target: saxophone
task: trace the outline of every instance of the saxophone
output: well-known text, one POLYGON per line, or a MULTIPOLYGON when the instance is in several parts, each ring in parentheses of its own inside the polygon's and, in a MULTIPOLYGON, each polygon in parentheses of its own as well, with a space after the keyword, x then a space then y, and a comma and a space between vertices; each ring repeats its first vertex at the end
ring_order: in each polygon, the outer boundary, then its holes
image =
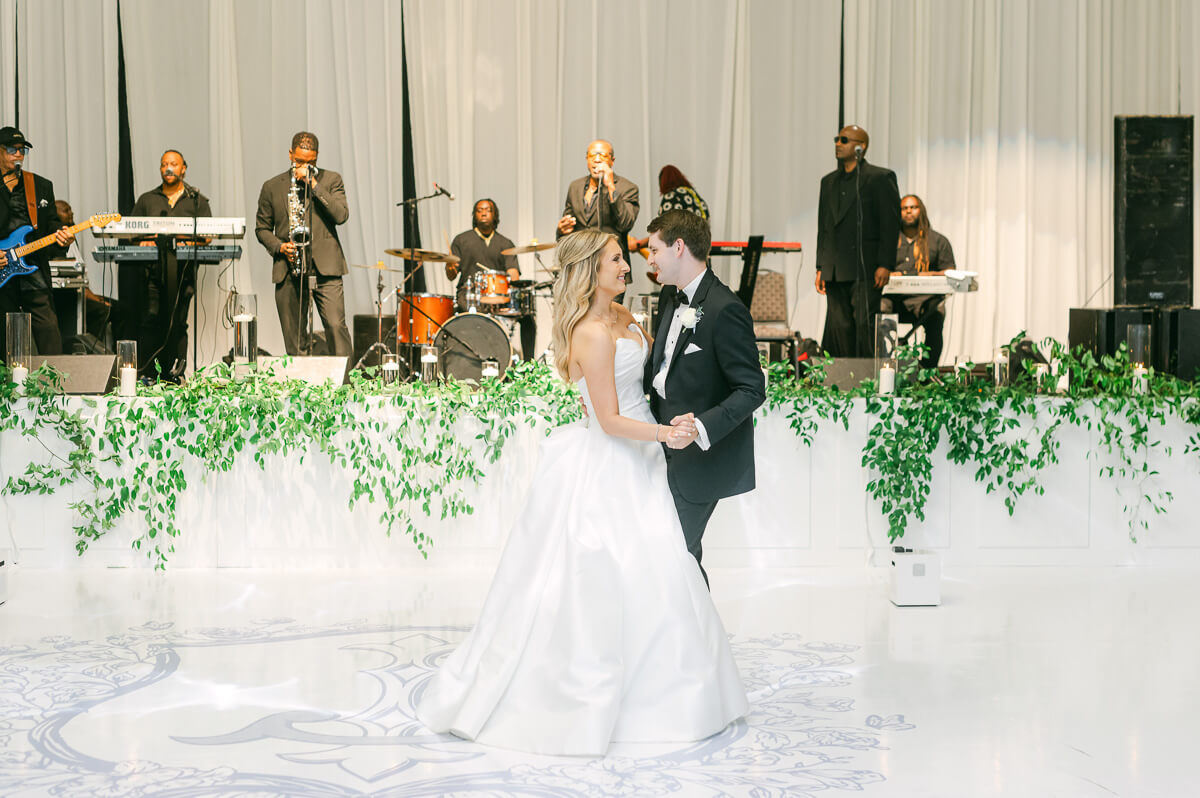
MULTIPOLYGON (((297 245, 297 250, 290 259, 292 266, 292 275, 299 275, 300 261, 298 248, 309 244, 311 240, 311 231, 304 217, 306 203, 301 194, 304 186, 296 179, 295 166, 290 170, 291 184, 287 199, 288 221, 288 240, 297 245)), ((313 180, 316 176, 316 167, 309 166, 313 180)))

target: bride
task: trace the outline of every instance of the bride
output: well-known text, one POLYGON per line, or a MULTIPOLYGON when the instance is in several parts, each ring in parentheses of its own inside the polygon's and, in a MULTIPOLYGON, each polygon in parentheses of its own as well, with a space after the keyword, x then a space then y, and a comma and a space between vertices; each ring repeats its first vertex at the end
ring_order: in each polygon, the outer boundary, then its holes
POLYGON ((604 755, 611 742, 689 742, 716 734, 747 711, 749 705, 720 621, 696 561, 687 550, 668 485, 662 443, 681 448, 695 439, 695 429, 686 418, 676 427, 655 424, 641 386, 651 341, 626 308, 613 301, 624 289, 629 268, 614 235, 584 229, 562 238, 557 245, 553 347, 558 373, 577 384, 591 420, 555 430, 542 446, 532 489, 510 534, 476 627, 420 690, 416 714, 429 729, 500 747, 543 754, 604 755))

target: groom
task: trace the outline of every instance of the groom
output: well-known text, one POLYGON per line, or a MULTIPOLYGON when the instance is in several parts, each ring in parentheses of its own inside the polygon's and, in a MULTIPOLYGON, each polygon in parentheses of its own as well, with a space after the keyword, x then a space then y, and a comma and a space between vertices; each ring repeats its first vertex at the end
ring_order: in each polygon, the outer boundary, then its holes
POLYGON ((683 424, 694 423, 693 444, 677 450, 666 448, 669 483, 689 551, 700 564, 704 529, 719 499, 751 491, 755 487, 752 413, 765 399, 765 381, 759 363, 750 313, 733 292, 705 266, 712 240, 708 222, 694 213, 675 209, 659 215, 649 224, 649 262, 662 288, 654 347, 643 378, 654 416, 662 423, 683 424))

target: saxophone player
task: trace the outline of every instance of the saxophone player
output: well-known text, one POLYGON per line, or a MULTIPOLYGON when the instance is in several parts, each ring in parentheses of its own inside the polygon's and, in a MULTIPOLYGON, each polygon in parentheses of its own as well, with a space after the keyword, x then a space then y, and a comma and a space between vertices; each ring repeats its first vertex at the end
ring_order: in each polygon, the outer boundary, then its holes
POLYGON ((343 279, 348 269, 336 228, 350 217, 343 180, 336 172, 317 168, 319 141, 314 133, 303 131, 294 134, 288 154, 291 166, 286 171, 265 181, 260 192, 256 220, 256 236, 273 259, 272 280, 275 284, 275 298, 286 351, 291 355, 322 353, 301 351, 301 331, 308 321, 301 318, 301 271, 315 278, 311 296, 326 332, 328 354, 349 356, 353 350, 346 323, 343 279))

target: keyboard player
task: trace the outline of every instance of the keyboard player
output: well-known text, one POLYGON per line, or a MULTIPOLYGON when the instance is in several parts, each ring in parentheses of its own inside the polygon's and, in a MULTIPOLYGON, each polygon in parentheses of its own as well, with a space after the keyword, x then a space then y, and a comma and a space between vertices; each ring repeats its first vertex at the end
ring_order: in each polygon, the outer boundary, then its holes
MULTIPOLYGON (((161 368, 161 379, 177 383, 185 371, 187 359, 187 314, 196 289, 195 266, 177 246, 203 242, 169 236, 159 236, 139 242, 144 246, 158 246, 158 261, 121 263, 118 268, 118 284, 121 301, 123 337, 138 340, 139 365, 142 375, 155 378, 161 368)), ((212 213, 208 199, 194 187, 185 182, 187 163, 180 151, 171 149, 164 152, 160 160, 161 185, 141 194, 130 216, 210 217, 212 213)))
MULTIPOLYGON (((940 276, 955 266, 953 250, 947 238, 931 228, 924 203, 918 196, 910 194, 901 199, 901 229, 898 241, 896 265, 893 275, 915 275, 940 276)), ((923 327, 929 354, 920 362, 924 368, 935 368, 943 350, 943 332, 946 310, 946 295, 885 295, 881 299, 881 313, 898 313, 901 321, 923 327)))

